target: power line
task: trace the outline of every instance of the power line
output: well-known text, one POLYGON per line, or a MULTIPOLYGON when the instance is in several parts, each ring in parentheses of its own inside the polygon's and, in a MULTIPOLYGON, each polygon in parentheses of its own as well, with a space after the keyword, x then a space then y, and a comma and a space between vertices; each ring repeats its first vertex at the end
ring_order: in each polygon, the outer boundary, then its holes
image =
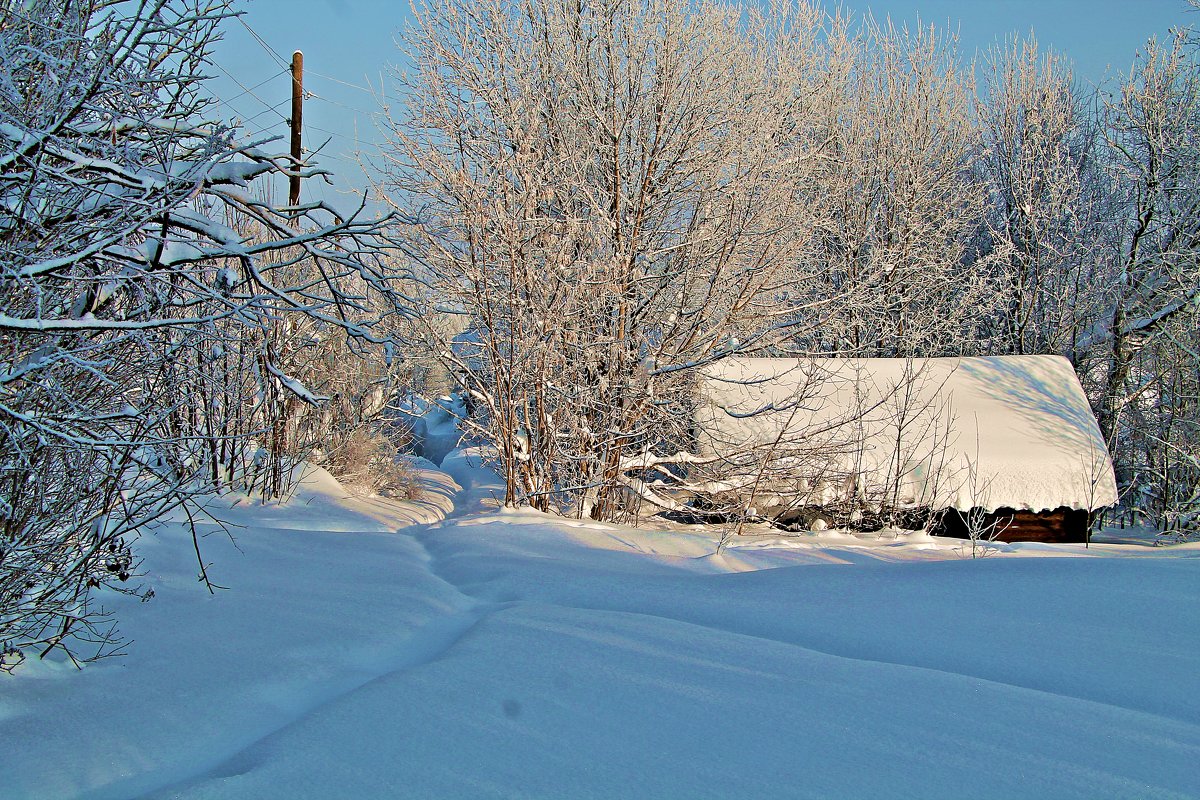
MULTIPOLYGON (((316 186, 316 190, 322 202, 327 202, 324 179, 315 180, 316 186)), ((310 150, 308 154, 304 157, 305 162, 311 163, 312 157, 320 157, 319 148, 316 150, 310 150)), ((307 138, 307 135, 313 127, 306 122, 302 125, 307 138)), ((314 181, 310 179, 307 184, 310 198, 313 192, 312 189, 314 181)))
MULTIPOLYGON (((209 98, 216 104, 225 107, 233 116, 230 120, 238 130, 241 137, 258 138, 265 134, 276 138, 280 135, 274 132, 270 127, 259 124, 253 124, 261 117, 269 113, 279 114, 278 108, 288 101, 284 100, 272 107, 252 92, 243 91, 231 99, 225 99, 209 88, 208 93, 209 98), (243 110, 236 101, 240 100, 248 94, 265 107, 255 113, 251 110, 243 110)), ((250 89, 256 89, 277 76, 273 76, 265 81, 261 82, 250 89)))
MULTIPOLYGON (((215 66, 243 90, 233 100, 249 94, 265 108, 242 123, 243 130, 248 130, 251 123, 267 113, 274 113, 286 123, 290 121, 277 109, 289 100, 284 100, 273 106, 257 95, 255 91, 280 75, 275 74, 249 88, 229 72, 214 62, 215 66)), ((259 34, 238 14, 237 19, 263 50, 281 67, 283 74, 291 75, 291 65, 259 34)), ((360 152, 364 149, 381 150, 379 145, 358 140, 341 133, 310 124, 306 121, 303 128, 307 131, 317 131, 352 143, 360 152)), ((306 74, 367 93, 374 98, 380 96, 372 89, 321 73, 306 68, 306 74)), ((326 102, 358 114, 370 116, 374 113, 353 107, 345 103, 318 95, 310 91, 305 91, 306 97, 326 102)), ((316 156, 359 166, 355 161, 334 152, 321 154, 313 152, 316 156)), ((324 186, 318 186, 317 190, 322 198, 326 199, 324 186)), ((231 103, 217 99, 232 109, 231 103)), ((257 136, 269 130, 264 127, 257 136)))
POLYGON ((249 123, 270 112, 274 112, 286 122, 287 120, 278 109, 282 106, 290 101, 290 99, 286 99, 273 106, 267 107, 242 122, 249 123))
MULTIPOLYGON (((278 52, 239 15, 237 18, 239 22, 256 41, 283 69, 283 74, 290 74, 291 66, 278 52)), ((324 79, 368 94, 373 97, 377 97, 378 93, 370 87, 366 87, 315 71, 306 66, 304 75, 324 79)), ((306 97, 321 100, 357 113, 369 116, 376 112, 367 111, 317 94, 306 89, 305 93, 306 97)), ((278 74, 242 92, 254 94, 250 89, 257 89, 270 80, 277 76, 278 74)), ((233 80, 231 75, 223 69, 221 70, 233 80)), ((239 86, 243 85, 238 81, 239 86)))
POLYGON ((349 141, 355 141, 344 134, 305 123, 305 127, 317 131, 324 133, 328 135, 345 139, 349 141))
POLYGON ((275 125, 267 125, 257 122, 259 118, 278 109, 268 107, 255 114, 244 111, 216 97, 218 103, 226 106, 233 115, 231 122, 240 132, 242 136, 257 138, 265 135, 276 138, 282 136, 275 125))
POLYGON ((320 100, 356 113, 369 116, 379 112, 373 112, 353 107, 334 99, 325 97, 311 92, 306 92, 306 96, 313 99, 320 100))
POLYGON ((290 64, 277 52, 255 31, 244 20, 240 14, 236 17, 240 23, 251 35, 266 52, 285 70, 290 70, 290 64))
MULTIPOLYGON (((264 50, 269 55, 283 68, 284 72, 290 72, 290 63, 281 55, 238 14, 237 20, 251 35, 264 50)), ((375 98, 380 93, 369 86, 363 86, 338 78, 315 71, 306 66, 305 75, 324 79, 368 94, 375 98)))
MULTIPOLYGON (((227 100, 222 100, 218 98, 219 101, 229 105, 233 102, 249 94, 281 76, 287 74, 286 72, 280 72, 271 75, 248 89, 244 89, 242 92, 227 100)), ((227 76, 230 74, 222 69, 227 76)))
POLYGON ((276 106, 272 106, 256 94, 253 89, 247 87, 233 75, 215 62, 213 62, 215 66, 238 85, 244 91, 238 97, 248 94, 264 106, 275 112, 284 122, 288 122, 288 118, 278 111, 276 106))
POLYGON ((345 134, 323 128, 313 125, 308 125, 306 122, 305 127, 324 133, 331 136, 343 139, 353 144, 360 149, 369 149, 382 150, 382 145, 365 141, 351 137, 345 134))
POLYGON ((307 69, 305 73, 311 75, 364 92, 373 96, 377 96, 378 92, 368 87, 358 85, 330 76, 307 69))

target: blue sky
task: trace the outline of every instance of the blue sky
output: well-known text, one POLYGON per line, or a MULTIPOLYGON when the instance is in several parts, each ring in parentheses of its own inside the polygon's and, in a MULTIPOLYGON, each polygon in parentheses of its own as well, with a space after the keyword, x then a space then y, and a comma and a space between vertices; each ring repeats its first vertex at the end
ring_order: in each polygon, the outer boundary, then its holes
MULTIPOLYGON (((366 184, 353 153, 372 153, 379 138, 372 116, 380 107, 388 65, 400 60, 395 42, 410 12, 406 0, 249 0, 243 3, 245 25, 234 20, 225 26, 225 38, 215 52, 211 90, 225 102, 221 113, 244 120, 251 130, 284 135, 290 89, 285 67, 295 49, 305 52, 306 88, 311 94, 304 107, 304 147, 313 148, 328 140, 321 164, 338 173, 338 186, 329 187, 307 180, 303 192, 344 208, 352 199, 347 192, 366 184), (250 31, 263 38, 261 45, 250 31)), ((1200 23, 1200 12, 1192 12, 1184 0, 864 0, 846 0, 845 7, 910 25, 919 20, 958 31, 964 55, 980 53, 1008 34, 1034 31, 1041 45, 1055 49, 1073 62, 1080 80, 1099 84, 1111 70, 1127 71, 1135 53, 1151 35, 1164 35, 1170 27, 1200 23)))

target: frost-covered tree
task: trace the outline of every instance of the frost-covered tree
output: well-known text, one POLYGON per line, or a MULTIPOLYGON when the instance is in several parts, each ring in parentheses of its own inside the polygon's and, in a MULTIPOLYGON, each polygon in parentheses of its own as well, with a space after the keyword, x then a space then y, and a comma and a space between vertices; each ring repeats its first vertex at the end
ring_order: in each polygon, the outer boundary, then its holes
POLYGON ((686 448, 691 415, 690 370, 706 361, 773 341, 781 331, 821 316, 799 314, 786 293, 805 280, 812 230, 803 188, 814 167, 812 108, 823 100, 815 55, 821 16, 805 5, 759 10, 677 0, 620 0, 606 4, 557 0, 438 0, 420 8, 407 38, 412 71, 400 77, 408 105, 391 123, 390 168, 383 187, 409 223, 401 233, 434 302, 464 320, 449 342, 444 328, 424 327, 424 348, 458 375, 474 407, 473 430, 498 448, 508 503, 569 504, 579 513, 612 520, 643 500, 670 505, 631 470, 686 448))
POLYGON ((910 30, 782 2, 750 10, 676 0, 626 0, 600 5, 551 0, 436 1, 421 9, 408 38, 411 71, 400 78, 407 104, 391 122, 390 167, 383 186, 407 223, 399 236, 440 318, 413 330, 412 341, 465 387, 473 432, 497 447, 509 502, 573 506, 579 512, 611 520, 645 500, 671 507, 646 472, 668 480, 679 472, 677 452, 693 445, 694 369, 730 354, 896 356, 1054 352, 1070 356, 1087 388, 1127 486, 1157 482, 1156 496, 1193 497, 1186 460, 1193 422, 1194 325, 1197 296, 1197 78, 1194 47, 1183 33, 1165 46, 1152 43, 1116 95, 1090 103, 1057 57, 1040 53, 1031 37, 999 47, 981 66, 979 91, 952 38, 926 26, 910 30))
POLYGON ((1089 394, 1114 457, 1127 502, 1163 524, 1195 519, 1198 473, 1190 453, 1195 437, 1196 314, 1200 275, 1196 268, 1200 231, 1199 71, 1189 34, 1183 30, 1163 44, 1151 40, 1128 74, 1094 104, 1081 102, 1068 70, 1052 55, 1041 55, 1031 39, 993 53, 986 67, 979 114, 986 147, 980 163, 991 194, 989 217, 993 262, 1002 278, 1002 325, 991 346, 997 352, 1054 352, 1071 357, 1089 394))
POLYGON ((1130 71, 1093 103, 1081 98, 1067 68, 1054 54, 1040 54, 1033 39, 1015 40, 988 56, 978 103, 984 149, 979 163, 988 194, 989 257, 1002 301, 989 348, 994 352, 1051 352, 1071 357, 1092 401, 1117 467, 1127 502, 1161 524, 1196 524, 1198 474, 1192 453, 1198 424, 1195 399, 1197 302, 1200 280, 1196 265, 1200 239, 1198 78, 1195 45, 1183 30, 1163 44, 1151 40, 1130 71))
POLYGON ((839 19, 824 39, 827 101, 814 109, 827 136, 820 144, 820 169, 806 190, 809 206, 820 211, 803 221, 816 225, 820 243, 811 256, 821 268, 811 271, 821 280, 803 285, 807 298, 836 298, 815 339, 795 342, 801 352, 822 351, 861 356, 924 356, 954 354, 974 350, 994 292, 984 263, 973 257, 970 238, 983 209, 972 170, 978 147, 970 94, 970 74, 961 64, 955 39, 929 26, 903 30, 867 17, 857 24, 839 19))
POLYGON ((319 398, 279 365, 266 337, 235 337, 237 329, 264 330, 296 313, 364 340, 376 338, 370 323, 379 307, 370 294, 396 307, 390 282, 378 269, 375 224, 345 219, 319 202, 275 209, 249 187, 255 180, 289 172, 317 178, 321 171, 271 151, 269 141, 248 141, 220 120, 204 92, 204 65, 220 25, 231 14, 227 3, 201 0, 4 0, 0 10, 0 649, 75 652, 92 643, 91 654, 105 654, 116 641, 93 601, 94 588, 126 586, 136 563, 131 544, 139 526, 186 501, 205 473, 205 438, 221 440, 221 415, 239 407, 199 402, 198 386, 228 375, 204 367, 230 342, 259 347, 251 359, 261 381, 310 404, 319 398), (252 222, 254 238, 239 233, 234 219, 252 222), (185 417, 211 429, 206 433, 180 426, 185 417))
POLYGON ((1093 108, 1079 92, 1071 72, 1056 53, 1040 51, 1033 36, 994 47, 980 67, 981 79, 977 104, 983 149, 978 164, 988 196, 987 225, 999 304, 997 329, 990 345, 995 352, 1064 354, 1078 361, 1080 338, 1100 319, 1106 298, 1105 285, 1110 281, 1109 264, 1097 256, 1106 225, 1106 182, 1098 152, 1098 127, 1093 108))
POLYGON ((1161 520, 1181 514, 1196 526, 1197 473, 1191 443, 1196 440, 1197 423, 1194 378, 1200 358, 1200 341, 1195 333, 1200 301, 1200 72, 1196 46, 1187 31, 1177 32, 1165 45, 1151 40, 1116 93, 1106 99, 1104 111, 1105 163, 1109 184, 1109 213, 1113 221, 1100 254, 1115 279, 1105 298, 1104 315, 1085 337, 1086 348, 1103 367, 1098 406, 1100 424, 1117 458, 1119 477, 1131 493, 1130 502, 1148 509, 1161 520))

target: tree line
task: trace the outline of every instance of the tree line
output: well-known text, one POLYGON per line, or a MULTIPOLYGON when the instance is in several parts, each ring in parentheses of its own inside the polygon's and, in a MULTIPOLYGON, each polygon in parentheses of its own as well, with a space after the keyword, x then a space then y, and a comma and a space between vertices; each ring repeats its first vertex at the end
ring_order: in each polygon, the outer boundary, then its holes
POLYGON ((1156 524, 1195 527, 1200 479, 1197 451, 1197 237, 1200 233, 1196 38, 1186 29, 1147 43, 1128 69, 1094 90, 1076 80, 1062 55, 1041 51, 1033 37, 1010 38, 968 64, 953 37, 931 26, 907 29, 800 1, 741 6, 702 1, 432 0, 421 8, 406 40, 409 69, 397 76, 409 102, 390 121, 385 191, 404 221, 396 236, 444 315, 419 329, 409 352, 442 362, 475 399, 474 431, 497 447, 508 500, 613 520, 671 504, 651 487, 687 461, 694 369, 730 355, 901 357, 1051 353, 1068 357, 1080 375, 1115 460, 1126 503, 1156 524))

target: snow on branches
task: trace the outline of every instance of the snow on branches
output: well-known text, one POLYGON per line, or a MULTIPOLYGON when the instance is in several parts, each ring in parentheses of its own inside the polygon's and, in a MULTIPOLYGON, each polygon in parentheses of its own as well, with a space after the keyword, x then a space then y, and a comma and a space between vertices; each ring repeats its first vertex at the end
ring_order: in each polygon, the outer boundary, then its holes
POLYGON ((273 398, 280 388, 308 404, 322 400, 284 362, 321 328, 372 343, 386 340, 385 319, 408 308, 383 260, 382 220, 342 214, 321 201, 277 208, 258 185, 284 173, 322 180, 325 171, 273 150, 273 140, 249 141, 219 117, 204 88, 204 66, 221 24, 233 15, 228 2, 162 0, 91 3, 34 0, 0 5, 0 503, 7 510, 0 522, 0 647, 50 649, 89 641, 103 655, 115 641, 89 603, 92 588, 124 585, 134 571, 128 544, 139 525, 188 500, 201 476, 217 486, 252 438, 287 430, 277 416, 292 407, 273 398), (235 356, 249 383, 231 378, 235 356), (246 387, 257 385, 260 397, 245 398, 246 387))

